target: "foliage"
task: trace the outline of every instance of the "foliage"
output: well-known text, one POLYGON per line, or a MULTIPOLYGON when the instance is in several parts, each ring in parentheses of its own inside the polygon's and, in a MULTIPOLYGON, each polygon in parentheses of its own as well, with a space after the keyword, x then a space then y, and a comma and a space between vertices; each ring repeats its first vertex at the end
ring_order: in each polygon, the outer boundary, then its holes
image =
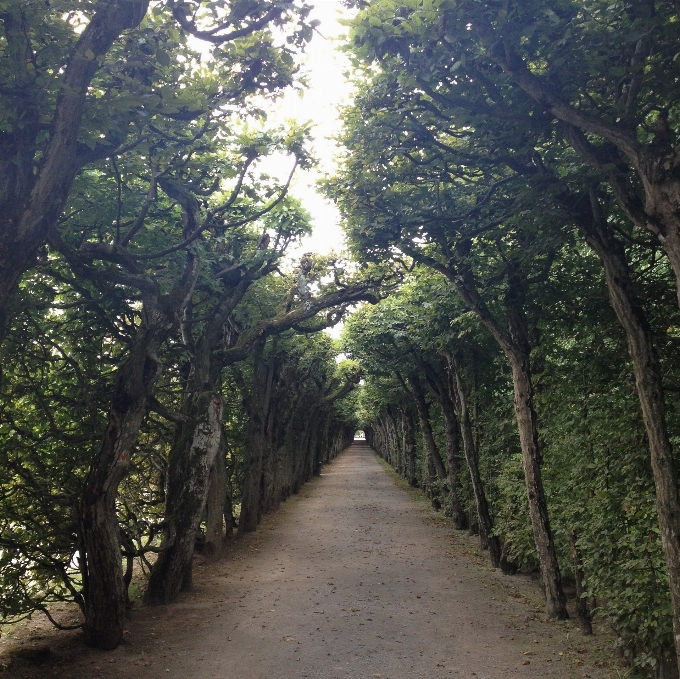
MULTIPOLYGON (((78 602, 88 622, 91 574, 102 565, 85 549, 86 511, 99 483, 121 460, 129 465, 119 480, 104 483, 112 491, 113 535, 120 528, 120 548, 129 570, 134 557, 150 568, 149 552, 167 551, 169 481, 178 469, 177 443, 191 430, 193 406, 207 389, 223 394, 225 449, 229 500, 239 502, 247 475, 248 385, 242 381, 253 346, 263 336, 277 365, 279 405, 321 409, 317 418, 301 425, 297 410, 297 431, 324 430, 310 450, 313 459, 335 454, 349 424, 332 405, 351 391, 359 377, 356 365, 336 366, 331 340, 317 333, 339 320, 353 301, 375 297, 387 268, 346 272, 337 258, 307 257, 296 272, 283 273, 282 258, 310 230, 308 213, 287 191, 296 168, 312 165, 305 126, 266 129, 263 105, 288 88, 301 87, 297 60, 317 23, 306 20, 311 8, 304 3, 276 2, 88 2, 0 2, 0 207, 0 277, 6 293, 1 318, 0 422, 2 469, 0 473, 1 577, 0 618, 7 623, 62 599, 78 602), (290 159, 290 177, 282 182, 261 171, 262 160, 274 155, 290 159), (106 446, 128 437, 111 465, 106 460, 106 446), (142 347, 142 369, 129 370, 142 347), (17 226, 32 213, 26 230, 17 226)), ((310 476, 293 454, 284 470, 297 485, 310 476)), ((291 419, 281 416, 277 437, 291 437, 291 419)), ((292 491, 290 484, 278 487, 279 499, 292 491)))
MULTIPOLYGON (((436 1, 358 3, 347 50, 353 61, 357 95, 345 112, 344 159, 341 169, 324 187, 342 210, 352 250, 359 259, 426 266, 442 275, 434 288, 427 273, 417 271, 383 311, 360 312, 347 340, 369 374, 358 404, 363 427, 388 428, 384 414, 405 402, 390 373, 409 352, 395 350, 409 340, 413 356, 474 348, 476 368, 462 367, 472 391, 473 421, 485 486, 506 557, 527 569, 537 565, 513 417, 510 372, 467 306, 503 346, 514 330, 505 324, 513 309, 521 309, 526 327, 544 483, 561 569, 570 580, 576 573, 568 536, 574 530, 585 579, 585 597, 615 629, 626 657, 652 674, 667 671, 674 661, 669 598, 658 527, 648 449, 625 339, 608 303, 606 282, 592 250, 591 226, 601 215, 631 274, 631 286, 660 355, 667 406, 666 425, 677 442, 675 321, 677 265, 664 239, 655 243, 652 213, 661 214, 661 198, 654 187, 664 185, 667 198, 678 189, 670 154, 677 139, 677 82, 663 82, 677 65, 677 7, 667 2, 620 3, 576 2, 493 3, 436 1), (648 164, 663 157, 665 171, 651 177, 648 164), (439 304, 441 292, 461 294, 457 304, 439 304)), ((664 234, 676 233, 670 221, 658 216, 664 234)))

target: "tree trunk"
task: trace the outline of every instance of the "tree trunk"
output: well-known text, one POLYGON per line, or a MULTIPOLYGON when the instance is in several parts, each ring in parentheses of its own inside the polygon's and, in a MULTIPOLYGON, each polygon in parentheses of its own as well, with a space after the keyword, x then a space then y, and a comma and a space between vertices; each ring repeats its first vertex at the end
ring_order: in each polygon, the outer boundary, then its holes
MULTIPOLYGON (((97 648, 108 650, 116 648, 122 641, 126 610, 126 590, 123 577, 119 526, 115 506, 117 487, 127 471, 127 465, 123 461, 118 465, 114 465, 107 478, 110 490, 102 491, 94 501, 86 499, 81 509, 81 524, 82 542, 87 553, 80 555, 82 570, 86 571, 83 584, 85 622, 84 629, 86 643, 97 648)), ((125 445, 120 445, 118 454, 126 458, 125 445)))
POLYGON ((291 490, 292 494, 297 494, 304 483, 306 471, 308 464, 310 445, 313 428, 311 425, 307 425, 304 430, 297 447, 298 451, 298 461, 295 476, 294 474, 291 490))
POLYGON ((157 356, 159 346, 172 330, 191 296, 198 271, 198 258, 187 252, 184 271, 181 279, 169 295, 160 296, 157 285, 152 281, 140 287, 143 299, 141 322, 134 336, 128 359, 121 367, 117 376, 106 428, 99 453, 90 470, 80 508, 80 534, 79 539, 85 615, 85 641, 94 646, 107 649, 115 648, 122 639, 127 594, 122 572, 121 550, 116 502, 119 483, 127 473, 143 419, 146 413, 148 394, 161 373, 162 365, 157 356))
POLYGON ((417 486, 416 463, 416 449, 413 416, 410 409, 404 408, 402 412, 402 417, 404 436, 405 476, 410 486, 417 486))
POLYGON ((206 506, 206 533, 205 554, 209 559, 217 560, 221 557, 224 540, 224 529, 223 525, 227 495, 227 473, 225 459, 224 432, 221 433, 220 446, 209 476, 206 506))
POLYGON ((319 432, 318 427, 313 426, 309 438, 306 454, 304 474, 303 479, 303 483, 308 481, 313 477, 315 460, 316 458, 316 452, 318 445, 319 432))
POLYGON ((536 416, 533 405, 533 393, 529 363, 529 355, 511 357, 511 362, 514 392, 515 411, 519 430, 526 486, 533 534, 538 556, 546 597, 546 610, 549 616, 561 619, 567 619, 566 600, 562 588, 560 571, 548 514, 547 504, 542 482, 541 465, 536 422, 536 416))
POLYGON ((533 390, 530 367, 530 348, 524 308, 524 294, 527 281, 516 268, 509 268, 507 275, 507 290, 504 301, 507 325, 507 331, 501 327, 477 291, 473 273, 467 261, 472 242, 468 240, 460 243, 456 250, 464 259, 458 272, 445 271, 468 307, 476 313, 502 349, 510 363, 513 377, 514 403, 522 453, 524 473, 533 535, 539 561, 546 597, 546 610, 549 616, 561 619, 568 618, 558 561, 551 529, 540 467, 541 463, 535 410, 533 404, 533 390))
POLYGON ((424 482, 427 492, 430 492, 430 487, 435 478, 435 472, 438 479, 446 479, 446 471, 435 441, 431 425, 429 419, 429 409, 418 376, 409 376, 409 382, 418 413, 419 421, 426 459, 426 469, 424 482))
POLYGON ((241 509, 239 524, 239 535, 256 530, 261 511, 263 464, 268 454, 267 449, 269 442, 269 413, 275 368, 264 356, 266 338, 257 342, 253 349, 253 379, 249 404, 249 421, 246 439, 246 448, 244 456, 244 472, 241 509))
MULTIPOLYGON (((263 453, 262 464, 261 489, 258 511, 258 524, 261 519, 262 515, 270 513, 276 510, 277 506, 276 490, 280 465, 279 455, 280 451, 273 438, 273 431, 267 437, 263 453)), ((272 427, 275 428, 275 422, 272 427)))
POLYGON ((192 580, 192 561, 196 536, 205 508, 209 475, 220 447, 222 406, 222 400, 219 394, 204 392, 197 397, 195 408, 196 417, 182 423, 184 431, 179 435, 171 452, 168 468, 168 485, 166 503, 166 518, 175 537, 174 542, 160 554, 152 570, 146 593, 147 602, 155 604, 166 604, 175 600, 181 590, 190 589, 192 580))
POLYGON ((452 379, 452 389, 460 422, 464 453, 471 479, 476 505, 479 525, 480 541, 485 540, 489 549, 492 566, 496 568, 500 566, 501 556, 501 545, 498 537, 493 534, 493 521, 491 517, 479 467, 479 454, 474 435, 469 412, 467 394, 455 359, 452 355, 448 361, 452 379))
MULTIPOLYGON (((299 400, 296 396, 281 397, 279 392, 269 398, 272 403, 269 407, 268 421, 269 444, 267 449, 270 457, 263 460, 263 492, 261 500, 261 509, 264 514, 277 511, 291 484, 290 477, 294 464, 294 454, 292 450, 294 430, 293 425, 295 415, 299 400)), ((290 389, 291 385, 283 383, 284 390, 290 389)))
POLYGON ((450 490, 450 496, 452 507, 452 518, 454 526, 457 530, 462 530, 468 527, 468 522, 462 504, 460 496, 460 439, 458 431, 458 422, 452 410, 441 405, 445 423, 446 435, 447 463, 448 467, 447 473, 450 490))
POLYGON ((314 459, 314 475, 320 475, 321 467, 325 461, 326 457, 326 452, 329 446, 329 423, 323 418, 317 426, 321 432, 321 436, 318 441, 318 444, 314 459))
POLYGON ((567 619, 566 599, 562 587, 560 570, 549 518, 547 503, 542 482, 541 459, 538 437, 537 419, 533 399, 533 389, 530 365, 530 348, 523 302, 525 281, 511 271, 508 277, 508 288, 505 299, 506 314, 512 345, 506 353, 511 363, 513 380, 515 412, 519 431, 527 493, 532 526, 546 597, 546 609, 548 616, 560 619, 567 619))
POLYGON ((388 439, 388 461, 393 468, 398 472, 400 467, 400 449, 398 433, 396 422, 389 408, 386 414, 386 427, 388 439))
POLYGON ((286 429, 286 434, 284 443, 282 447, 282 477, 279 484, 279 494, 278 503, 285 501, 290 495, 294 483, 293 479, 298 469, 299 460, 298 455, 297 441, 296 437, 299 432, 295 421, 292 421, 286 429))
POLYGON ((236 526, 235 518, 233 512, 233 498, 231 490, 228 485, 225 496, 224 516, 225 532, 224 543, 227 544, 231 543, 234 539, 234 529, 236 526))
MULTIPOLYGON (((146 408, 146 401, 149 389, 160 373, 160 364, 155 356, 157 326, 149 325, 145 320, 135 336, 129 359, 121 368, 117 377, 106 429, 98 455, 88 475, 80 508, 80 566, 83 577, 83 591, 85 620, 84 629, 86 642, 98 648, 113 649, 122 641, 126 607, 126 590, 123 578, 120 536, 116 505, 118 486, 127 473, 146 408)), ((155 313, 145 313, 143 318, 156 317, 155 313)))
POLYGON ((262 472, 263 449, 265 445, 264 438, 261 431, 251 431, 259 427, 259 423, 252 422, 249 426, 250 433, 246 438, 246 448, 244 454, 242 498, 238 532, 240 536, 245 532, 253 532, 257 529, 258 517, 258 509, 260 501, 260 488, 262 472))
POLYGON ((637 392, 649 445, 656 495, 656 506, 670 589, 675 645, 680 673, 680 500, 672 446, 667 431, 661 367, 654 345, 651 327, 634 293, 624 249, 614 236, 604 217, 599 215, 599 206, 593 190, 590 191, 594 217, 591 223, 582 219, 578 224, 588 243, 598 255, 604 267, 610 302, 625 332, 634 372, 637 392))

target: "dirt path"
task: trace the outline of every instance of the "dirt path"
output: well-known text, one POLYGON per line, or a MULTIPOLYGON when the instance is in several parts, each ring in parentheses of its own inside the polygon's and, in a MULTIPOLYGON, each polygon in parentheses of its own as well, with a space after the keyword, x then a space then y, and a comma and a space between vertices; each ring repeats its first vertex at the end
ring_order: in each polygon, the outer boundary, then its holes
POLYGON ((368 448, 355 446, 347 450, 296 498, 287 502, 276 516, 264 522, 261 530, 241 542, 226 560, 198 569, 196 590, 171 607, 136 611, 125 644, 112 653, 84 652, 77 641, 61 651, 60 661, 34 668, 32 677, 132 677, 180 679, 219 679, 360 678, 410 679, 476 676, 480 679, 516 677, 613 677, 599 646, 604 639, 583 640, 572 624, 546 622, 535 607, 540 605, 540 591, 525 578, 507 578, 485 566, 487 557, 476 554, 470 537, 454 533, 394 480, 368 448))

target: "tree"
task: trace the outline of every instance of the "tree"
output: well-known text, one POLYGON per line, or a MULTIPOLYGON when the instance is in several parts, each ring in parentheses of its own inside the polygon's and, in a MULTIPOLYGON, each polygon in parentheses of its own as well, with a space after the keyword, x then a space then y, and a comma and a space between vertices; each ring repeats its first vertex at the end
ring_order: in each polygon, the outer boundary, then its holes
MULTIPOLYGON (((262 238, 254 257, 258 269, 249 268, 245 257, 238 263, 243 270, 234 287, 225 283, 226 295, 218 297, 216 308, 193 338, 191 315, 186 319, 185 342, 193 347, 187 368, 187 381, 182 400, 182 414, 169 460, 165 539, 167 543, 153 569, 146 593, 147 600, 154 603, 168 603, 191 584, 191 561, 196 532, 205 508, 209 475, 219 449, 220 438, 221 402, 218 385, 222 371, 227 367, 245 359, 254 351, 255 365, 253 405, 251 423, 257 433, 263 434, 268 414, 273 372, 259 361, 267 337, 282 333, 301 324, 327 309, 341 309, 340 315, 333 315, 336 322, 349 304, 363 300, 374 300, 381 280, 370 277, 342 283, 336 274, 337 288, 327 285, 322 287, 322 294, 312 298, 307 282, 325 273, 322 267, 316 270, 310 265, 302 264, 303 276, 282 292, 275 311, 260 310, 244 327, 231 317, 253 281, 274 268, 274 263, 283 254, 274 248, 262 262, 259 257, 262 238), (225 347, 224 327, 232 329, 225 347)), ((243 490, 240 530, 254 530, 259 510, 261 475, 265 445, 254 434, 250 437, 254 450, 248 449, 243 490)), ((289 242, 279 233, 271 237, 274 243, 289 242)), ((256 301, 262 302, 261 289, 256 301)), ((293 232, 295 227, 288 226, 288 231, 293 232)))
POLYGON ((468 308, 476 314, 504 352, 512 368, 516 414, 524 458, 524 468, 535 540, 545 586, 548 612, 557 617, 567 616, 559 569, 541 478, 539 441, 534 407, 530 360, 532 327, 527 315, 528 298, 548 273, 560 238, 541 231, 541 221, 537 212, 530 227, 528 193, 514 194, 504 186, 512 177, 479 176, 480 170, 473 167, 468 196, 464 183, 448 173, 446 158, 441 163, 439 149, 429 147, 425 154, 411 162, 407 151, 388 149, 391 162, 385 162, 384 140, 374 147, 358 125, 356 135, 351 127, 347 138, 355 153, 348 161, 345 175, 334 189, 354 239, 356 251, 390 257, 390 248, 396 246, 407 256, 439 271, 449 279, 468 308), (457 205, 470 205, 468 210, 456 210, 457 205), (502 281, 502 290, 495 287, 496 281, 502 281), (492 202, 482 199, 497 194, 492 202))
MULTIPOLYGON (((494 350, 469 325, 469 313, 462 306, 444 277, 427 269, 413 271, 408 283, 400 288, 398 294, 382 303, 378 307, 352 317, 348 326, 346 343, 348 353, 361 359, 362 365, 369 366, 372 374, 390 375, 398 361, 391 355, 380 370, 380 357, 391 347, 406 347, 400 360, 410 360, 414 370, 422 376, 435 398, 440 404, 445 426, 445 437, 447 448, 447 473, 451 497, 451 509, 455 527, 463 528, 463 500, 459 476, 458 447, 461 440, 472 488, 475 523, 483 548, 489 548, 492 564, 497 568, 501 562, 501 547, 499 538, 495 535, 486 493, 480 472, 478 444, 475 440, 470 404, 470 390, 465 383, 467 369, 472 366, 474 346, 484 347, 486 363, 494 350), (474 342, 467 336, 474 333, 474 342)), ((394 402, 393 392, 387 391, 388 403, 394 402)), ((414 400, 413 390, 403 392, 414 400)), ((389 445, 384 452, 389 456, 389 445)), ((402 390, 407 386, 402 380, 402 390)))
MULTIPOLYGON (((672 591, 675 587, 675 512, 677 494, 667 404, 671 397, 662 380, 658 352, 666 340, 648 316, 657 313, 655 300, 666 299, 656 283, 656 273, 666 269, 653 241, 637 230, 619 189, 623 177, 630 197, 637 192, 638 203, 650 186, 636 182, 633 169, 593 132, 581 146, 573 127, 554 123, 560 113, 525 92, 503 64, 505 46, 510 41, 523 54, 540 55, 526 60, 536 79, 580 99, 579 109, 602 112, 616 96, 619 105, 627 98, 635 109, 640 94, 628 71, 618 81, 616 94, 607 59, 626 60, 627 46, 609 50, 639 18, 664 35, 659 53, 668 55, 664 23, 671 7, 657 2, 656 14, 628 6, 624 16, 610 13, 601 23, 598 3, 568 3, 542 14, 533 6, 461 4, 405 7, 381 3, 365 8, 355 21, 353 53, 357 67, 370 62, 355 108, 348 110, 346 144, 349 150, 345 188, 330 187, 330 193, 341 197, 358 251, 380 258, 394 256, 392 245, 445 273, 458 289, 464 288, 466 272, 487 283, 499 284, 502 275, 487 256, 495 246, 502 260, 528 263, 543 248, 545 265, 562 267, 562 257, 570 253, 575 229, 603 261, 611 303, 626 333, 656 481, 657 506, 672 591), (571 29, 581 20, 579 39, 556 38, 566 20, 571 29), (497 236, 512 223, 520 235, 505 241, 497 236), (594 153, 618 160, 607 165, 593 163, 594 153), (551 55, 561 50, 563 56, 573 49, 575 56, 558 63, 551 55), (594 42, 603 49, 597 52, 586 48, 594 42)), ((654 105, 673 91, 659 83, 644 93, 650 118, 636 118, 640 150, 656 154, 661 147, 641 131, 655 120, 654 105)), ((530 320, 545 297, 529 287, 523 291, 530 320)), ((530 357, 540 351, 540 319, 530 334, 530 357)), ((647 86, 657 75, 650 61, 637 82, 647 86)), ((498 309, 492 288, 478 291, 484 303, 492 302, 491 315, 498 309)), ((585 250, 578 249, 579 256, 589 260, 585 250)), ((550 268, 537 274, 551 277, 550 268)))
POLYGON ((678 187, 675 166, 677 84, 666 79, 675 62, 678 35, 677 4, 668 1, 648 0, 639 3, 587 1, 538 3, 498 1, 482 5, 473 1, 460 3, 436 2, 426 6, 381 2, 366 8, 355 24, 353 39, 365 59, 397 58, 435 103, 444 89, 456 84, 455 106, 464 118, 496 117, 517 122, 522 118, 531 130, 544 130, 557 124, 561 135, 585 161, 595 167, 609 184, 621 209, 634 224, 653 233, 669 258, 678 282, 680 271, 680 239, 677 218, 678 187), (436 72, 448 72, 444 81, 428 76, 436 72))
POLYGON ((672 451, 667 431, 662 379, 647 320, 633 290, 623 248, 614 234, 631 232, 622 216, 658 236, 674 270, 678 271, 675 249, 677 228, 670 213, 673 202, 672 154, 673 86, 660 84, 661 65, 671 61, 676 8, 667 3, 649 3, 612 12, 597 3, 566 3, 549 8, 503 3, 494 6, 465 3, 454 8, 443 5, 439 13, 423 8, 432 23, 423 22, 420 10, 379 5, 365 11, 356 26, 355 41, 361 57, 390 63, 390 77, 383 79, 381 97, 391 99, 386 117, 391 116, 390 133, 406 157, 418 160, 415 148, 435 147, 450 168, 455 166, 506 169, 505 176, 537 174, 550 184, 559 210, 565 210, 601 258, 607 272, 611 301, 627 334, 656 480, 659 513, 673 598, 677 601, 677 541, 679 507, 672 451), (574 151, 601 174, 589 175, 590 188, 574 182, 574 151), (606 207, 607 197, 597 188, 601 179, 606 179, 622 213, 614 214, 606 207), (369 20, 376 14, 396 17, 379 28, 369 20), (658 50, 647 41, 651 34, 659 40, 658 50), (598 44, 597 54, 588 48, 598 44), (400 100, 401 111, 393 106, 400 100))
POLYGON ((32 268, 51 230, 57 229, 76 177, 84 167, 132 148, 155 133, 159 122, 169 120, 191 122, 212 108, 238 100, 244 93, 275 91, 289 84, 294 66, 291 47, 274 47, 270 26, 290 27, 290 44, 300 46, 311 37, 312 27, 303 23, 310 8, 287 3, 263 2, 244 7, 221 0, 202 10, 199 2, 173 1, 165 5, 155 3, 149 15, 150 0, 106 0, 96 3, 63 0, 47 4, 34 0, 21 3, 9 0, 0 5, 1 43, 3 47, 0 74, 3 102, 0 111, 1 184, 0 199, 0 328, 6 328, 21 275, 32 268), (187 57, 186 36, 193 36, 211 45, 214 62, 225 70, 227 86, 205 92, 195 101, 174 86, 178 77, 197 83, 196 60, 174 63, 175 56, 187 57), (228 72, 236 61, 242 65, 236 72, 228 72))

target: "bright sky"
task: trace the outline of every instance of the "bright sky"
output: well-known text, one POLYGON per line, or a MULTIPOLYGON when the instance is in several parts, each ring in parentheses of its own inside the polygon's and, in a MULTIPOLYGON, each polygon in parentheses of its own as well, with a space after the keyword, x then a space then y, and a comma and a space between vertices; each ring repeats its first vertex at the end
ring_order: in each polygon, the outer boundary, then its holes
MULTIPOLYGON (((309 20, 317 19, 321 22, 303 57, 303 70, 307 75, 309 86, 301 98, 297 92, 290 91, 277 103, 268 118, 268 124, 282 124, 291 119, 303 123, 311 120, 314 124, 312 133, 315 140, 313 145, 314 155, 319 162, 318 170, 298 171, 290 192, 300 200, 313 217, 313 234, 307 238, 297 252, 315 252, 325 254, 334 249, 339 252, 344 246, 344 238, 339 224, 340 218, 337 209, 316 191, 315 182, 324 174, 334 170, 335 143, 331 138, 341 130, 337 107, 350 102, 351 90, 342 73, 349 68, 348 60, 336 48, 346 29, 337 20, 350 17, 350 12, 344 8, 339 0, 316 0, 309 20)), ((283 167, 267 167, 267 171, 283 179, 289 170, 291 164, 287 161, 283 167)))

